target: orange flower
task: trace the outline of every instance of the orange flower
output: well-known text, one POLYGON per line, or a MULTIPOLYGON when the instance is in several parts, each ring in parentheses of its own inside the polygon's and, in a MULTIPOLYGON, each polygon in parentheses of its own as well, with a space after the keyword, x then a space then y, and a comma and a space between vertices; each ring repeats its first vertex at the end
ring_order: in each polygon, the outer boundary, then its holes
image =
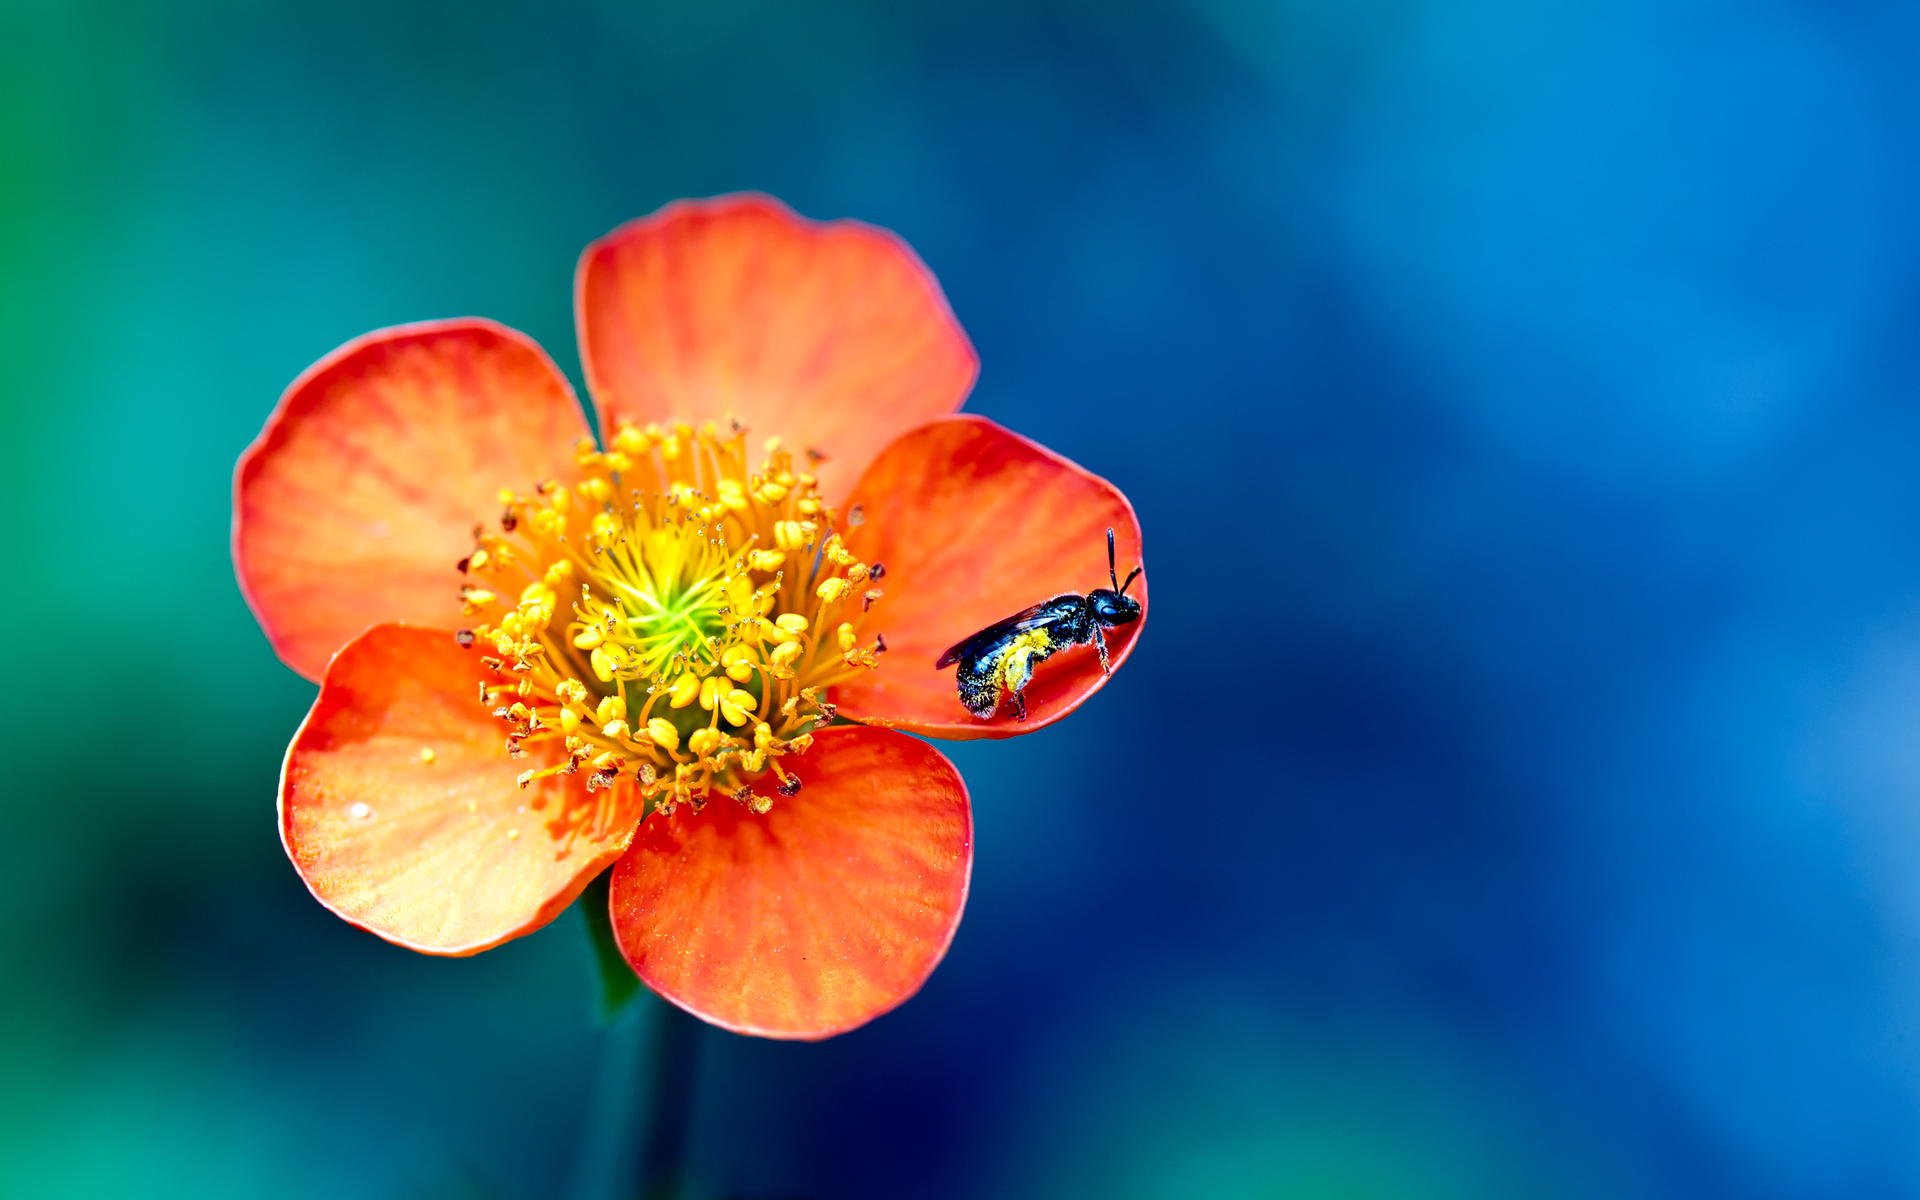
MULTIPOLYGON (((595 443, 565 378, 528 337, 480 319, 379 330, 342 346, 296 379, 235 472, 234 556, 242 590, 280 656, 322 689, 285 758, 280 788, 282 842, 316 898, 347 920, 401 945, 434 954, 472 954, 545 925, 610 864, 614 936, 641 980, 674 1003, 729 1030, 814 1039, 856 1027, 910 997, 946 952, 964 905, 973 851, 968 793, 946 757, 899 729, 942 738, 1004 737, 1041 728, 1076 708, 1106 679, 1093 645, 1067 646, 1038 667, 1024 693, 1027 715, 972 716, 935 660, 954 642, 1041 599, 1106 584, 1109 527, 1124 565, 1139 561, 1140 530, 1128 501, 1106 481, 985 419, 953 415, 972 386, 978 361, 931 274, 897 237, 857 222, 809 223, 764 196, 674 204, 593 244, 579 263, 576 298, 582 358, 605 445, 595 443)), ((1142 624, 1107 632, 1112 665, 1125 661, 1142 624)))

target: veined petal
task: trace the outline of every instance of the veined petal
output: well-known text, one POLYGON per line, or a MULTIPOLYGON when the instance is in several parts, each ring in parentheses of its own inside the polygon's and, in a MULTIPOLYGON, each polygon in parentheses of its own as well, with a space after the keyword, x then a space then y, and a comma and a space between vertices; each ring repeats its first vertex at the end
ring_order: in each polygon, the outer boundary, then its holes
POLYGON ((356 338, 313 365, 289 387, 259 437, 241 458, 235 474, 233 552, 241 588, 277 652, 294 669, 317 680, 335 651, 373 622, 400 621, 451 628, 460 623, 458 563, 472 547, 472 527, 498 516, 500 487, 530 488, 537 480, 573 472, 572 447, 589 429, 565 378, 534 341, 488 320, 465 319, 394 327, 356 338))
POLYGON ((628 787, 587 794, 579 775, 538 780, 524 790, 515 783, 518 772, 556 762, 533 751, 515 761, 505 753, 505 729, 477 700, 479 682, 510 686, 514 680, 492 674, 447 631, 382 623, 352 641, 328 665, 319 696, 287 752, 279 793, 282 840, 298 872, 321 903, 350 922, 408 948, 443 955, 470 955, 541 927, 566 907, 594 876, 627 848, 640 812, 628 787))
POLYGON ((735 415, 762 436, 779 434, 796 453, 811 449, 827 455, 814 469, 829 499, 843 497, 865 464, 900 432, 958 409, 977 375, 977 358, 930 271, 904 242, 885 230, 851 220, 819 223, 803 219, 771 197, 748 194, 677 203, 621 227, 587 248, 576 272, 576 305, 583 366, 604 430, 627 418, 639 423, 679 418, 696 422, 735 415))
POLYGON ((618 943, 640 978, 661 995, 705 1020, 739 1033, 810 1041, 850 1030, 895 1007, 916 992, 947 951, 965 904, 972 859, 972 825, 967 793, 958 772, 938 751, 918 740, 884 730, 845 726, 822 729, 808 753, 786 760, 805 782, 797 796, 779 797, 764 816, 731 801, 715 801, 697 816, 684 808, 672 819, 649 818, 611 877, 611 914, 618 943))
MULTIPOLYGON (((1024 693, 1029 717, 1019 722, 1006 705, 989 721, 973 717, 958 700, 954 669, 933 666, 943 652, 969 635, 1055 595, 1109 586, 1106 529, 1116 533, 1118 571, 1123 576, 1141 561, 1141 530, 1131 505, 1116 487, 1050 450, 980 417, 956 416, 928 424, 899 438, 870 465, 851 497, 866 519, 846 535, 846 548, 862 561, 885 565, 884 594, 864 620, 862 637, 883 634, 889 648, 881 667, 837 688, 834 697, 844 715, 875 725, 951 739, 1016 736, 1047 726, 1075 709, 1106 682, 1095 647, 1091 643, 1062 650, 1039 666, 1024 693)), ((1146 621, 1147 581, 1143 574, 1127 592, 1140 603, 1140 620, 1108 631, 1109 658, 1114 671, 1126 660, 1146 621)))

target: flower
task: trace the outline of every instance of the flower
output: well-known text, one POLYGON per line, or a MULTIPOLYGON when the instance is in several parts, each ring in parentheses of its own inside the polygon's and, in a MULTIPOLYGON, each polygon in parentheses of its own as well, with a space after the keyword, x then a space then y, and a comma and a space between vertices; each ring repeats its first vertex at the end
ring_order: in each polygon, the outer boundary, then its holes
MULTIPOLYGON (((858 1026, 913 995, 947 950, 965 902, 973 851, 969 797, 957 770, 921 736, 1002 737, 1036 730, 1074 710, 1106 679, 1091 644, 1061 650, 1032 677, 1024 719, 972 716, 935 660, 948 645, 1040 599, 1105 583, 1109 527, 1125 564, 1139 561, 1139 524, 1119 490, 1048 450, 979 417, 955 415, 977 375, 977 359, 930 272, 894 235, 857 222, 807 222, 765 196, 675 203, 592 244, 578 266, 576 304, 582 361, 604 442, 597 444, 564 377, 530 338, 487 320, 451 320, 374 331, 325 356, 291 385, 235 472, 234 560, 242 589, 277 653, 321 690, 285 755, 279 797, 282 843, 311 892, 339 916, 402 946, 433 954, 472 954, 543 926, 611 865, 610 915, 621 952, 651 989, 715 1025, 774 1038, 820 1038, 858 1026)), ((1113 665, 1125 661, 1142 625, 1108 634, 1113 665)))

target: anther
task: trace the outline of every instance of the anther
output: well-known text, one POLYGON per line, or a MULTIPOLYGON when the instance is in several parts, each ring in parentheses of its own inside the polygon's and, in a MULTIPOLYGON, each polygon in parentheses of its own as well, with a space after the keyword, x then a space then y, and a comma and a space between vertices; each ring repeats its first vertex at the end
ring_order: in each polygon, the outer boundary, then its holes
POLYGON ((789 775, 776 788, 782 796, 791 797, 797 794, 802 789, 802 782, 797 775, 789 775))
POLYGON ((746 725, 752 717, 758 702, 752 694, 744 690, 735 689, 723 697, 720 702, 721 715, 730 723, 737 726, 746 725))
POLYGON ((869 579, 876 582, 881 580, 885 577, 886 569, 883 564, 877 562, 870 565, 868 572, 869 579))
POLYGON ((736 682, 744 682, 750 679, 754 673, 753 652, 748 646, 737 645, 728 648, 722 655, 721 660, 728 676, 736 682))
POLYGON ((477 639, 472 629, 462 629, 455 632, 455 640, 462 648, 471 649, 477 639))
POLYGON ((693 702, 700 690, 701 682, 698 677, 689 672, 678 676, 669 693, 669 706, 675 709, 685 708, 693 702))
POLYGON ((646 731, 650 739, 658 746, 670 753, 678 749, 680 742, 680 736, 676 727, 670 722, 662 718, 652 718, 647 722, 646 731))

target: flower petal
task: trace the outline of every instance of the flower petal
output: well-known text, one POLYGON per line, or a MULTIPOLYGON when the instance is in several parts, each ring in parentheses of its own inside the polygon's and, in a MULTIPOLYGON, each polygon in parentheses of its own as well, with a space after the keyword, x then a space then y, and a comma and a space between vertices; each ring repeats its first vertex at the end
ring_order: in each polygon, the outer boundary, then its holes
POLYGON ((567 382, 536 343, 505 326, 470 318, 380 330, 349 342, 310 367, 287 390, 259 437, 241 458, 235 474, 233 552, 241 588, 281 659, 309 678, 318 679, 335 651, 365 627, 381 620, 450 627, 460 622, 458 561, 471 549, 474 524, 498 516, 500 487, 528 488, 539 479, 573 471, 572 447, 589 429, 567 382))
POLYGON ((618 944, 643 981, 660 994, 703 1019, 733 1031, 768 1037, 813 1040, 850 1030, 897 1006, 917 991, 947 951, 965 904, 972 859, 971 815, 964 782, 943 755, 923 742, 883 730, 846 726, 823 729, 806 755, 786 760, 805 781, 801 791, 760 817, 732 800, 716 800, 698 815, 683 807, 672 819, 648 818, 611 878, 611 913, 618 944))
POLYGON ((583 366, 605 430, 624 417, 638 422, 740 418, 762 436, 779 434, 795 452, 812 448, 827 455, 815 469, 829 498, 843 497, 865 463, 904 430, 959 409, 977 374, 977 358, 929 269, 892 233, 850 219, 823 224, 803 219, 771 197, 748 194, 677 203, 623 226, 587 248, 576 275, 576 305, 583 366))
MULTIPOLYGON (((897 439, 865 472, 852 496, 866 520, 847 534, 847 548, 863 561, 885 565, 884 594, 864 621, 862 639, 883 634, 889 647, 878 668, 835 690, 843 714, 867 723, 951 739, 1015 736, 1042 728, 1074 710, 1106 682, 1093 644, 1064 649, 1039 666, 1025 692, 1028 720, 1017 721, 1006 703, 991 720, 976 719, 959 703, 954 668, 935 669, 942 652, 979 630, 1055 595, 1110 586, 1105 531, 1115 531, 1119 574, 1142 562, 1140 527, 1131 505, 1117 488, 1072 462, 983 418, 960 415, 923 426, 897 439)), ((1110 662, 1115 670, 1125 661, 1144 626, 1148 604, 1144 574, 1127 591, 1141 606, 1141 619, 1107 632, 1110 662)))
POLYGON ((479 654, 458 647, 451 632, 384 623, 370 628, 343 648, 328 666, 319 696, 287 751, 280 788, 281 838, 300 875, 322 904, 352 923, 403 946, 432 954, 470 955, 539 928, 565 908, 593 877, 626 850, 640 812, 630 786, 587 795, 580 775, 541 780, 522 791, 516 774, 554 762, 533 752, 518 760, 508 759, 502 721, 491 718, 477 699, 478 683, 512 684, 482 666, 479 654))

